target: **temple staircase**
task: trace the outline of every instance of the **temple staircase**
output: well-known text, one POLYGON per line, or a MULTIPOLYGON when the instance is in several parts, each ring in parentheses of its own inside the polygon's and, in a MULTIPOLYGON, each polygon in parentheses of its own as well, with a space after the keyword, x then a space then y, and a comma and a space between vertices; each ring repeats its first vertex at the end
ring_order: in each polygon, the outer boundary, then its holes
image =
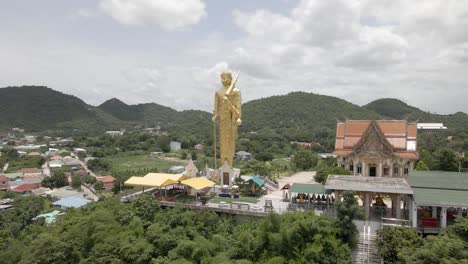
POLYGON ((264 180, 264 187, 267 191, 268 192, 272 192, 278 190, 279 187, 278 184, 277 184, 270 180, 266 177, 261 178, 264 180))
POLYGON ((360 234, 358 242, 358 247, 353 251, 352 255, 353 259, 353 263, 358 264, 382 264, 383 262, 382 258, 379 255, 375 243, 375 234, 371 234, 369 226, 364 226, 364 232, 360 234))

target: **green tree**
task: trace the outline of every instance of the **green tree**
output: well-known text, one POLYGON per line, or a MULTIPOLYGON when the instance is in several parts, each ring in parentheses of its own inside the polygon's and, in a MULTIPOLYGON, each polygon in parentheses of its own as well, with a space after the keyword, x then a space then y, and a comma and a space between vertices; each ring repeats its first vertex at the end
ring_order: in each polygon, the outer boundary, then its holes
POLYGON ((56 170, 52 172, 52 176, 50 177, 46 177, 42 182, 42 186, 49 188, 59 188, 68 185, 68 180, 63 170, 56 170))
POLYGON ((345 192, 343 195, 343 200, 337 202, 337 208, 336 206, 337 216, 337 225, 341 227, 341 231, 338 236, 345 242, 353 249, 357 244, 358 238, 358 231, 356 226, 352 220, 364 217, 363 216, 363 212, 359 205, 357 200, 352 192, 345 192))
POLYGON ((415 170, 429 170, 429 167, 425 164, 423 160, 419 160, 416 166, 415 170))
POLYGON ((312 151, 301 151, 294 155, 294 156, 292 160, 292 163, 296 169, 297 170, 307 170, 312 168, 316 166, 318 161, 318 155, 315 153, 310 152, 312 151))
POLYGON ((314 177, 314 180, 319 183, 325 184, 326 180, 327 180, 329 175, 352 175, 352 172, 343 168, 339 166, 335 166, 337 167, 326 167, 319 169, 316 173, 314 177))
POLYGON ((19 156, 18 151, 12 147, 2 147, 4 148, 0 149, 1 156, 8 162, 12 161, 18 158, 19 156))
POLYGON ((102 190, 104 185, 103 182, 99 181, 96 181, 94 184, 94 189, 97 190, 102 190))
POLYGON ((72 177, 72 181, 71 185, 74 189, 78 189, 81 188, 81 176, 77 175, 73 175, 72 177))
POLYGON ((136 216, 140 217, 141 219, 145 221, 149 221, 149 222, 153 220, 155 214, 159 208, 159 205, 156 199, 154 199, 152 195, 148 193, 141 195, 137 198, 133 204, 133 210, 136 216))
POLYGON ((71 243, 67 243, 61 240, 57 237, 52 234, 44 233, 36 238, 30 245, 29 250, 25 250, 22 259, 19 263, 22 264, 38 263, 36 264, 45 263, 57 264, 66 263, 79 263, 79 249, 74 247, 71 243))
POLYGON ((197 152, 196 151, 192 151, 191 154, 191 158, 194 162, 195 161, 198 159, 197 152))
POLYGON ((437 170, 448 171, 458 171, 458 165, 456 153, 453 150, 449 149, 442 149, 434 153, 435 165, 435 166, 437 170))
POLYGON ((385 227, 377 232, 376 242, 379 254, 382 256, 385 262, 391 264, 400 262, 400 258, 398 256, 399 252, 405 249, 411 251, 421 246, 423 241, 423 240, 414 230, 403 227, 385 227))
POLYGON ((84 160, 86 157, 86 152, 80 151, 77 153, 77 155, 80 160, 84 160))
POLYGON ((265 152, 261 152, 263 153, 260 153, 256 155, 255 154, 255 159, 261 161, 272 161, 274 157, 271 153, 265 152))

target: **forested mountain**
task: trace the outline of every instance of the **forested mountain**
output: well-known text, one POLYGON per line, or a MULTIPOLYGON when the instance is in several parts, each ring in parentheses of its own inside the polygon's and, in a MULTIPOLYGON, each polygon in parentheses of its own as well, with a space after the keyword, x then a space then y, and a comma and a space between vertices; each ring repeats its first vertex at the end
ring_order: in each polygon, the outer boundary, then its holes
POLYGON ((286 95, 269 97, 251 101, 244 104, 243 108, 244 118, 244 123, 242 131, 250 133, 269 135, 271 137, 276 137, 281 138, 287 141, 314 141, 323 143, 330 145, 334 140, 337 120, 343 121, 347 118, 352 119, 380 119, 380 115, 372 111, 358 106, 341 99, 334 97, 302 92, 294 92, 286 95))
MULTIPOLYGON (((196 141, 210 141, 213 129, 210 113, 196 110, 177 111, 168 107, 153 103, 133 105, 128 105, 117 99, 111 99, 96 107, 90 106, 77 97, 64 94, 43 86, 24 86, 20 87, 9 87, 0 89, 0 130, 7 130, 13 127, 19 127, 24 128, 28 131, 40 131, 57 129, 67 131, 76 129, 92 133, 101 132, 105 130, 136 127, 152 127, 159 126, 178 137, 191 138, 196 141)), ((442 115, 432 114, 406 104, 396 99, 380 99, 361 107, 338 98, 334 97, 302 92, 295 92, 285 95, 268 97, 248 102, 243 105, 243 125, 240 132, 240 137, 250 138, 254 137, 282 141, 316 141, 332 143, 337 120, 354 119, 407 119, 411 121, 426 122, 442 122, 452 129, 468 130, 468 115, 461 112, 449 115, 442 115)))
POLYGON ((393 119, 405 119, 409 121, 421 122, 431 122, 444 123, 449 129, 462 130, 468 130, 468 115, 462 112, 458 112, 454 114, 444 115, 435 114, 428 112, 423 111, 415 107, 410 106, 407 104, 397 99, 389 98, 382 99, 376 100, 362 107, 374 111, 380 114, 385 117, 393 119))
POLYGON ((19 127, 31 131, 41 131, 51 129, 64 129, 68 128, 91 129, 96 129, 113 126, 119 121, 111 115, 109 115, 94 107, 88 105, 79 98, 59 92, 43 86, 23 86, 21 87, 8 87, 0 89, 0 129, 4 130, 14 127, 19 127))
POLYGON ((148 127, 154 127, 158 126, 162 129, 170 132, 177 138, 183 138, 188 141, 192 141, 196 142, 210 140, 212 132, 211 116, 208 112, 196 110, 177 111, 171 108, 154 103, 150 103, 133 105, 128 105, 117 99, 113 98, 101 104, 98 108, 113 116, 123 121, 126 121, 134 125, 138 125, 148 127))
POLYGON ((148 123, 148 122, 156 124, 161 122, 162 123, 166 123, 171 120, 175 118, 175 115, 177 115, 177 111, 171 108, 154 103, 150 103, 133 105, 127 105, 118 99, 114 98, 109 100, 97 107, 100 109, 122 120, 128 121, 132 121, 148 123))

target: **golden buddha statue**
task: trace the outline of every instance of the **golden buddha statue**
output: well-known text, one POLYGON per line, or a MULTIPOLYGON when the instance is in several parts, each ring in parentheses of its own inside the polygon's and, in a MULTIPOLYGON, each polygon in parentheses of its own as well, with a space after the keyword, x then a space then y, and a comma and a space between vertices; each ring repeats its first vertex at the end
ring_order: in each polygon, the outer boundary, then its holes
POLYGON ((235 148, 237 137, 237 129, 242 124, 241 117, 242 117, 241 110, 241 94, 239 89, 235 86, 238 76, 233 80, 231 72, 223 72, 221 75, 221 80, 223 87, 216 91, 215 95, 214 110, 212 120, 214 123, 219 117, 219 135, 221 166, 226 162, 231 169, 235 152, 235 148))

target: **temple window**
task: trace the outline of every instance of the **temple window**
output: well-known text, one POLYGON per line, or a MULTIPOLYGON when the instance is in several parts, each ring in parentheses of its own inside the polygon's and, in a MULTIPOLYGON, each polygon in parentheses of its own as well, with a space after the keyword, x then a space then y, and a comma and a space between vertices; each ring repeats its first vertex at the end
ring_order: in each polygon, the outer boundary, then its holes
POLYGON ((393 173, 395 176, 399 175, 399 168, 398 167, 394 167, 393 169, 393 173))
POLYGON ((357 173, 360 174, 362 173, 362 167, 361 166, 357 166, 357 173))
POLYGON ((354 165, 349 165, 349 169, 352 173, 354 170, 354 165))
POLYGON ((343 164, 340 166, 344 169, 345 169, 345 165, 343 164))
POLYGON ((409 171, 409 169, 408 168, 404 168, 404 173, 402 174, 407 175, 408 175, 409 171))
POLYGON ((388 168, 384 168, 383 171, 384 176, 389 176, 389 173, 390 169, 388 168))

